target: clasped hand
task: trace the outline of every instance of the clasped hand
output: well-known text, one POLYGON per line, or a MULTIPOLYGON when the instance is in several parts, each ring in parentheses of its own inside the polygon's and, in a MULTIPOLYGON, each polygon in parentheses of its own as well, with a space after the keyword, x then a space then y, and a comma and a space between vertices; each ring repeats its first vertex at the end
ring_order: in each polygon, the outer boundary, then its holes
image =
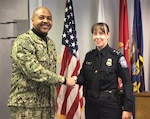
POLYGON ((71 76, 73 77, 68 77, 66 78, 66 82, 67 86, 74 86, 76 84, 77 80, 77 76, 71 76))

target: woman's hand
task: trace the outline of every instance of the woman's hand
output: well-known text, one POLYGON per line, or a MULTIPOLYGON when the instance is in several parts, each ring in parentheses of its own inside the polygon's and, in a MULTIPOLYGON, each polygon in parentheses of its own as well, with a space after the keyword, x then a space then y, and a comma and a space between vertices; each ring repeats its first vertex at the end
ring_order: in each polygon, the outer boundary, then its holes
POLYGON ((131 119, 132 115, 132 112, 124 111, 123 111, 122 115, 122 119, 131 119))

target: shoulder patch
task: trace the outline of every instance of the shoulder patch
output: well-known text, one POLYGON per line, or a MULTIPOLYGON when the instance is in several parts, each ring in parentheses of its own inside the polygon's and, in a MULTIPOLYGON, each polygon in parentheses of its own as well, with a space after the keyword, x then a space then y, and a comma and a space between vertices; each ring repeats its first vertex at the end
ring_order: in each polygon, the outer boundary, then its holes
POLYGON ((127 63, 124 56, 122 56, 119 58, 119 62, 122 68, 127 68, 127 66, 128 68, 127 63))

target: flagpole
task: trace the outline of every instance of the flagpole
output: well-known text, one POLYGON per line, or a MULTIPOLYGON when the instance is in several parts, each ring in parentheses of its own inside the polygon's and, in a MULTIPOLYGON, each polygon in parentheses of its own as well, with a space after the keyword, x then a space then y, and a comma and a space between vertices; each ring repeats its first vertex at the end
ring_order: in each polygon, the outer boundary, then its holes
POLYGON ((66 5, 66 0, 64 0, 64 5, 66 5))

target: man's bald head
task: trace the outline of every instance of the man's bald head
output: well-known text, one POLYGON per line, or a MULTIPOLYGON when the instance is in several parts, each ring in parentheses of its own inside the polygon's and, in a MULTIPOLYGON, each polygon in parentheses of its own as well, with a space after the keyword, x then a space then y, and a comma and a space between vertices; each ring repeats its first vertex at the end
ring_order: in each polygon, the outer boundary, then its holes
POLYGON ((39 13, 40 11, 47 10, 45 11, 49 12, 49 14, 51 14, 50 10, 46 7, 37 7, 34 11, 32 16, 32 20, 33 19, 35 15, 39 13))
POLYGON ((34 27, 37 32, 38 30, 38 32, 43 34, 47 34, 50 29, 51 29, 52 25, 52 15, 49 9, 45 7, 39 7, 35 9, 33 13, 32 20, 33 27, 34 27))

